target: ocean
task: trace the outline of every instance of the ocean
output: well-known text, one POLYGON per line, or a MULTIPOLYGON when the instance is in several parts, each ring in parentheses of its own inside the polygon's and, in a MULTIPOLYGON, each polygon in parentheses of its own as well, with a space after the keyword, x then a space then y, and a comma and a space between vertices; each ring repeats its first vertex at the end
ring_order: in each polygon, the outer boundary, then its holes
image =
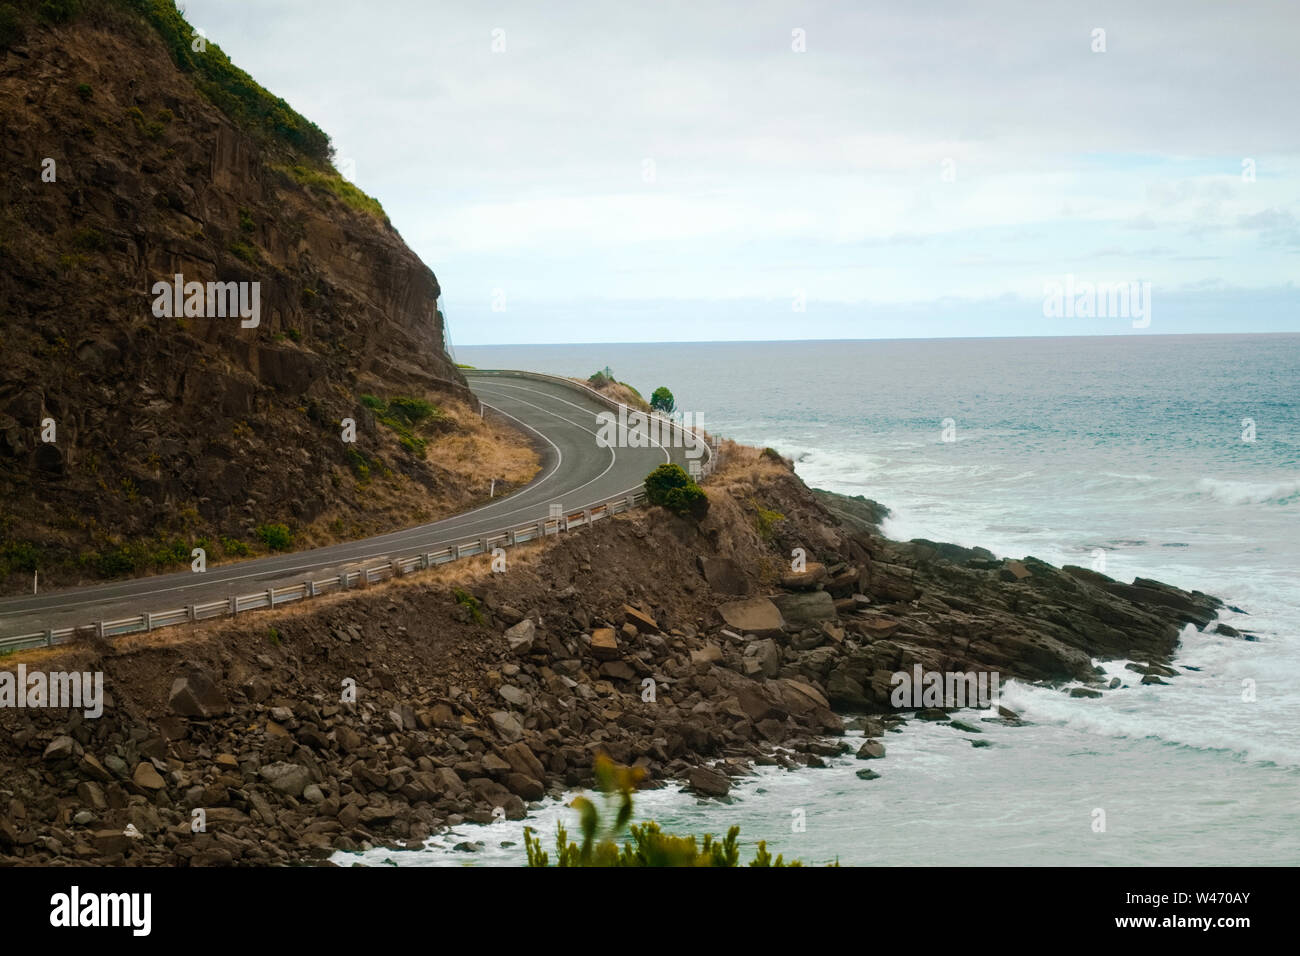
MULTIPOLYGON (((811 863, 890 865, 1241 865, 1300 864, 1300 334, 458 347, 456 360, 480 367, 517 368, 584 377, 605 367, 646 395, 662 384, 672 389, 679 409, 702 415, 706 428, 740 442, 779 449, 809 485, 876 499, 893 510, 884 532, 986 547, 1001 555, 1091 566, 1124 581, 1141 575, 1217 595, 1234 608, 1220 619, 1258 636, 1252 641, 1186 630, 1175 663, 1195 668, 1168 685, 1136 686, 1089 700, 1011 682, 1002 700, 1032 723, 1019 729, 983 724, 990 746, 976 749, 951 728, 916 722, 886 737, 887 757, 869 764, 881 778, 859 781, 852 755, 811 771, 764 770, 735 787, 731 804, 703 801, 669 787, 639 795, 636 813, 674 831, 720 833, 738 823, 745 846, 766 838, 770 850, 811 863)), ((419 851, 337 854, 337 861, 397 865, 510 865, 524 862, 519 822, 461 826, 419 851), (478 852, 454 851, 455 844, 478 841, 478 852)), ((553 801, 529 819, 549 848, 557 819, 573 825, 574 813, 553 801)), ((1106 669, 1128 679, 1121 660, 1106 669)))

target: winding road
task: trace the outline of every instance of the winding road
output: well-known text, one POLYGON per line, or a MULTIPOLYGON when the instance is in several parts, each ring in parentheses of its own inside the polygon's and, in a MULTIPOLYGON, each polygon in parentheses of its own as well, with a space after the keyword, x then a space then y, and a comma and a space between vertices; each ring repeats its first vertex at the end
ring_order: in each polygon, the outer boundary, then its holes
POLYGON ((0 600, 0 638, 198 604, 273 587, 284 587, 359 566, 430 552, 508 527, 546 518, 555 502, 569 512, 639 491, 648 472, 669 460, 687 467, 685 448, 654 445, 643 448, 602 447, 597 440, 598 414, 610 408, 583 387, 512 372, 465 371, 471 389, 484 405, 509 419, 539 442, 543 467, 530 484, 508 496, 436 522, 342 544, 209 567, 205 573, 179 572, 0 600))

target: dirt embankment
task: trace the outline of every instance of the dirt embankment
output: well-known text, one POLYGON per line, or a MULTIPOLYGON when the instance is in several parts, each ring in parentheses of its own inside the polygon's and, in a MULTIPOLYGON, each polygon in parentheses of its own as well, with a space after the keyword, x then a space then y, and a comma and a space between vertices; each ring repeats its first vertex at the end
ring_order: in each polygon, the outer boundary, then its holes
POLYGON ((930 672, 988 671, 1106 694, 1089 658, 1123 656, 1142 661, 1143 680, 1161 680, 1184 621, 1209 625, 1218 602, 1152 582, 1121 584, 1080 569, 1059 570, 1032 559, 1008 561, 946 544, 888 542, 876 532, 870 503, 812 493, 776 456, 730 446, 724 469, 707 483, 712 508, 700 524, 649 508, 511 552, 503 574, 471 562, 298 608, 25 658, 29 670, 103 670, 109 697, 98 720, 61 710, 0 709, 0 859, 9 863, 270 864, 322 858, 334 850, 416 843, 443 825, 524 815, 528 801, 590 783, 592 760, 599 752, 646 767, 652 785, 680 778, 701 794, 721 796, 752 763, 815 767, 844 746, 836 740, 848 714, 871 738, 858 756, 883 756, 883 730, 906 718, 952 720, 946 707, 892 708, 890 674, 918 664, 930 672), (794 549, 807 553, 803 571, 790 569, 794 549))

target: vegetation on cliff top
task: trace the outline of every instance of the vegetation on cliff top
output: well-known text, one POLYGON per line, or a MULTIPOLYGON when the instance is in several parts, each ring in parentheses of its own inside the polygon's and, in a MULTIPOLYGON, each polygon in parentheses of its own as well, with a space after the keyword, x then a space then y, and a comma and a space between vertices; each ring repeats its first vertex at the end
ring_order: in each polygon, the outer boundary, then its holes
POLYGON ((37 23, 57 25, 69 23, 79 17, 113 9, 127 10, 139 16, 159 36, 177 68, 192 77, 196 89, 238 126, 261 140, 279 144, 306 162, 278 167, 302 185, 332 194, 351 207, 387 220, 379 203, 346 180, 333 168, 334 149, 327 133, 296 111, 282 98, 272 94, 231 61, 226 52, 190 25, 173 0, 24 0, 17 2, 0 3, 0 52, 18 44, 37 23))
POLYGON ((677 464, 664 464, 659 466, 646 478, 644 485, 649 503, 662 506, 679 515, 693 517, 698 520, 704 517, 709 507, 707 496, 701 487, 677 464))

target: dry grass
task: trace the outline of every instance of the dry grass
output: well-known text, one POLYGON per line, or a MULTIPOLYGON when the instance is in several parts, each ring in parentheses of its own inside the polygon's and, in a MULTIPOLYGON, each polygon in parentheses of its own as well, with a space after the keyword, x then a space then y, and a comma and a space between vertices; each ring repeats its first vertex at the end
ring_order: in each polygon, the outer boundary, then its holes
POLYGON ((572 378, 570 380, 593 390, 618 403, 623 404, 632 409, 648 412, 651 410, 649 404, 645 400, 623 383, 613 380, 609 380, 599 387, 595 386, 588 379, 572 378))
POLYGON ((535 451, 522 433, 508 426, 483 418, 462 402, 453 400, 441 403, 445 416, 456 423, 456 431, 432 439, 428 442, 427 459, 438 467, 464 480, 467 486, 487 485, 492 478, 502 479, 515 489, 530 482, 540 469, 540 462, 535 451))

